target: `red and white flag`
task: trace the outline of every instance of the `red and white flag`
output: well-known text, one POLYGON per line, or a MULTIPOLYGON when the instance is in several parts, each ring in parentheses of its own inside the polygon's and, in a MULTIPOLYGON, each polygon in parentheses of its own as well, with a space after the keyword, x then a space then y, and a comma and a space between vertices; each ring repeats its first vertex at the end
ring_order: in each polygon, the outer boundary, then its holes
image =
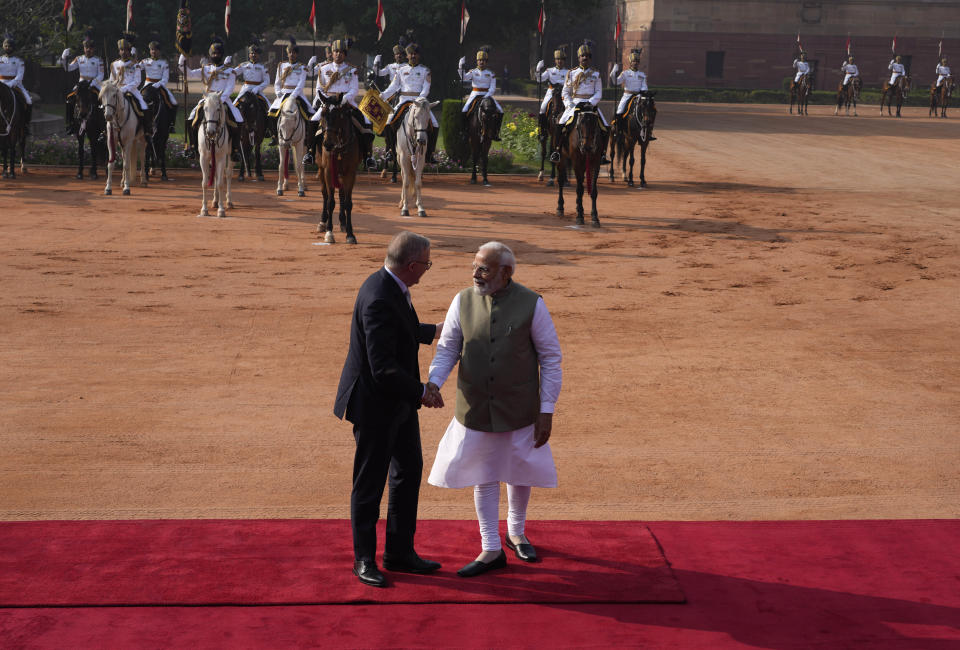
POLYGON ((850 55, 851 51, 851 39, 849 35, 846 41, 846 52, 848 56, 850 55))
POLYGON ((316 13, 316 4, 315 0, 313 0, 312 7, 309 19, 309 23, 311 27, 315 38, 317 32, 316 13))
POLYGON ((462 3, 461 11, 460 30, 460 37, 459 41, 462 45, 465 34, 468 22, 470 17, 465 5, 465 0, 462 3))
POLYGON ((68 31, 72 28, 73 20, 73 5, 72 0, 65 0, 63 8, 63 16, 66 23, 66 31, 68 31))
POLYGON ((621 21, 620 8, 618 3, 617 10, 617 17, 615 33, 615 45, 619 44, 621 32, 621 21))
POLYGON ((896 50, 897 36, 894 36, 893 40, 892 41, 892 53, 896 55, 896 50))
POLYGON ((224 17, 224 24, 225 30, 227 37, 229 37, 230 31, 230 24, 231 4, 231 0, 226 0, 225 10, 224 17))
POLYGON ((126 17, 126 31, 130 31, 130 27, 133 22, 133 0, 127 0, 126 17))
POLYGON ((938 44, 938 61, 942 58, 943 44, 943 40, 941 39, 938 44))
POLYGON ((797 36, 796 43, 797 47, 800 52, 803 52, 803 48, 801 42, 800 33, 798 33, 797 36))
POLYGON ((546 18, 544 7, 544 3, 542 1, 538 19, 537 28, 538 33, 542 36, 545 28, 546 18))
POLYGON ((378 0, 378 4, 375 23, 378 30, 378 41, 381 39, 385 29, 385 16, 382 4, 382 0, 378 0))

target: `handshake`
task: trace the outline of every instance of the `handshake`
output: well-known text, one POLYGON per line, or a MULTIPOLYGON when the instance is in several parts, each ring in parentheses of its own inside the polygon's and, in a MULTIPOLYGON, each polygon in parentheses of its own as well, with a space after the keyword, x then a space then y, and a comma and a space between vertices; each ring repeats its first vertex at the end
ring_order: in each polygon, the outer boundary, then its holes
POLYGON ((432 382, 428 382, 426 385, 424 394, 420 401, 422 405, 428 408, 441 408, 444 406, 444 402, 438 386, 432 382))

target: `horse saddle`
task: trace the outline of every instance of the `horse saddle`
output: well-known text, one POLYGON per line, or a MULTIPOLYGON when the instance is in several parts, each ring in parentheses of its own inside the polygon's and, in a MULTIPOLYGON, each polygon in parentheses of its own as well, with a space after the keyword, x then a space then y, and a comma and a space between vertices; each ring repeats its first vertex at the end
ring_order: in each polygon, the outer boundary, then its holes
POLYGON ((141 117, 143 116, 143 112, 137 99, 130 91, 124 92, 124 96, 137 116, 141 117))

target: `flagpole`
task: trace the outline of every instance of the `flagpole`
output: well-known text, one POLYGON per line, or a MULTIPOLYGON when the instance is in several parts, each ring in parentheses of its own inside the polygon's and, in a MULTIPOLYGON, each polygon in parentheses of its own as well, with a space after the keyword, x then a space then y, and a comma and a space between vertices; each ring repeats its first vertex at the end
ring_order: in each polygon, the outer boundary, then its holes
MULTIPOLYGON (((540 61, 544 60, 543 42, 543 38, 545 27, 544 20, 545 16, 544 9, 545 0, 541 0, 540 21, 538 26, 539 28, 539 59, 540 61)), ((542 101, 542 84, 541 71, 537 71, 537 101, 539 106, 542 101)))

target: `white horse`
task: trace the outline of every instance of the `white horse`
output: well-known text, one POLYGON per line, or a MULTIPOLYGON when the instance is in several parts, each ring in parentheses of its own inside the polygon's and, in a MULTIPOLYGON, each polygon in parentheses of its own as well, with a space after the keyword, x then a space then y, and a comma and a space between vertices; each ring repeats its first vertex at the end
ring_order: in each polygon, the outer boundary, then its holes
POLYGON ((402 176, 401 198, 399 204, 402 216, 409 216, 407 201, 409 191, 415 193, 418 216, 424 217, 428 214, 423 208, 421 198, 422 174, 425 166, 428 137, 428 128, 431 122, 430 110, 440 102, 430 102, 424 98, 417 98, 407 110, 398 129, 396 149, 402 176))
POLYGON ((276 195, 282 196, 288 185, 288 168, 289 158, 292 152, 297 177, 299 198, 305 196, 304 165, 302 161, 305 147, 306 122, 301 113, 296 99, 292 94, 283 103, 278 117, 277 128, 278 151, 280 160, 276 195))
POLYGON ((102 85, 99 95, 99 101, 103 107, 106 126, 107 148, 107 177, 104 195, 112 195, 112 175, 117 153, 117 146, 119 145, 123 161, 121 184, 123 188, 122 195, 129 195, 131 182, 136 173, 138 163, 140 168, 140 184, 145 187, 148 183, 145 165, 145 138, 140 126, 140 121, 129 100, 126 99, 114 81, 106 80, 102 85))
POLYGON ((216 92, 209 92, 204 95, 202 121, 198 130, 199 156, 202 173, 202 199, 200 217, 208 216, 206 191, 208 187, 213 187, 214 206, 218 208, 217 216, 222 218, 226 216, 225 208, 233 208, 230 192, 230 185, 233 169, 230 135, 227 124, 227 110, 222 103, 220 94, 216 92))

